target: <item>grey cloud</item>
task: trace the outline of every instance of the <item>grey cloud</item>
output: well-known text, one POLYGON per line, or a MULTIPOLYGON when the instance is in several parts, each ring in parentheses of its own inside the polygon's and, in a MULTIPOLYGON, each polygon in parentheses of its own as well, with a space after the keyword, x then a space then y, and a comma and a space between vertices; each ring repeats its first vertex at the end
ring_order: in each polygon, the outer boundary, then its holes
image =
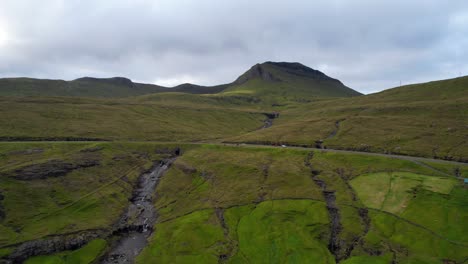
POLYGON ((190 80, 203 84, 213 84, 230 82, 255 63, 269 60, 298 61, 324 72, 343 81, 347 85, 365 93, 396 86, 401 79, 405 83, 454 77, 461 71, 468 75, 466 46, 468 42, 468 4, 458 0, 444 2, 435 0, 403 1, 346 1, 342 0, 314 1, 299 0, 287 1, 228 1, 206 0, 195 1, 145 0, 126 1, 122 0, 104 1, 52 0, 36 1, 1 0, 0 6, 0 76, 29 76, 33 77, 73 79, 86 75, 101 77, 124 76, 143 82, 172 82, 190 80), (1 31, 7 32, 7 42, 2 43, 1 31))

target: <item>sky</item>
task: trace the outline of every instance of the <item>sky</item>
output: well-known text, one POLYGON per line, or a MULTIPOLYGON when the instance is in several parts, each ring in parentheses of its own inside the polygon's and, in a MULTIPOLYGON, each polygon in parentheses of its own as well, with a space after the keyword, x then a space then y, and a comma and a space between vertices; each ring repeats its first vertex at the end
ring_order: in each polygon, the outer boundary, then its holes
POLYGON ((135 81, 170 86, 188 82, 203 85, 212 85, 231 82, 253 65, 267 61, 299 62, 340 80, 347 86, 364 93, 370 93, 405 84, 422 82, 468 75, 468 0, 395 0, 391 1, 375 0, 290 0, 286 1, 262 0, 177 0, 0 0, 0 77, 26 77, 70 80, 85 76, 102 77, 124 76, 135 81))

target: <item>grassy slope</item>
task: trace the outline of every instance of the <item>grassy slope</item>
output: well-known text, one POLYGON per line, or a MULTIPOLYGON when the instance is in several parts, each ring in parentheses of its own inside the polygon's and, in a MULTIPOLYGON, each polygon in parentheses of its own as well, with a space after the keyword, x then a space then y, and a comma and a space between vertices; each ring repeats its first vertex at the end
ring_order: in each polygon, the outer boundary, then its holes
POLYGON ((0 112, 3 122, 0 128, 0 137, 47 138, 67 137, 100 138, 116 140, 135 140, 184 141, 224 139, 228 141, 312 145, 318 140, 324 140, 327 147, 402 154, 464 160, 468 157, 468 141, 466 132, 468 116, 468 77, 400 87, 372 95, 347 98, 331 98, 335 96, 354 95, 352 91, 333 79, 316 79, 292 73, 276 65, 267 63, 260 66, 282 81, 270 81, 259 78, 249 79, 244 83, 233 86, 218 94, 200 95, 181 93, 164 93, 121 99, 63 98, 26 98, 0 97, 0 112), (280 116, 271 128, 259 130, 265 117, 258 113, 280 111, 280 116), (329 137, 336 128, 336 121, 340 121, 336 136, 329 137))
POLYGON ((307 98, 316 98, 322 96, 343 96, 356 93, 333 79, 317 80, 293 75, 278 67, 267 64, 262 67, 283 80, 280 87, 275 87, 277 83, 258 80, 252 80, 225 93, 209 95, 197 95, 185 93, 174 93, 174 91, 187 91, 192 87, 197 93, 202 88, 183 85, 166 93, 156 90, 157 94, 121 99, 111 99, 56 97, 43 97, 52 95, 69 96, 89 96, 118 97, 142 94, 154 88, 143 85, 136 85, 124 78, 100 79, 84 78, 69 82, 54 80, 39 80, 23 78, 15 79, 0 79, 0 95, 7 95, 0 98, 0 115, 4 121, 0 129, 0 137, 25 138, 63 138, 68 137, 131 140, 185 141, 215 139, 245 134, 261 127, 265 118, 261 113, 274 110, 271 105, 273 101, 281 104, 288 102, 295 104, 307 98), (245 94, 241 89, 254 89, 255 94, 245 94), (10 97, 14 95, 26 95, 43 96, 41 97, 10 97))
POLYGON ((424 226, 455 241, 468 242, 468 239, 462 234, 466 234, 468 230, 464 224, 464 219, 468 219, 468 212, 467 207, 468 201, 466 192, 459 185, 459 180, 452 178, 428 176, 411 173, 395 172, 397 173, 378 173, 363 175, 352 180, 351 184, 356 190, 360 198, 366 206, 393 213, 424 226), (434 217, 435 214, 440 217, 434 217))
MULTIPOLYGON (((238 263, 252 262, 259 263, 283 262, 300 263, 303 258, 316 259, 324 262, 335 263, 326 248, 328 235, 325 206, 320 190, 310 178, 310 173, 304 165, 308 151, 282 149, 202 146, 187 152, 179 158, 157 188, 159 198, 156 203, 160 216, 150 243, 139 258, 139 263, 151 263, 155 259, 176 259, 179 263, 201 261, 214 264, 218 261, 217 256, 227 256, 227 262, 238 263), (223 214, 224 224, 219 216, 223 214)), ((420 219, 404 213, 388 214, 383 211, 369 211, 372 222, 369 233, 363 239, 364 243, 356 246, 347 263, 357 263, 361 261, 389 263, 394 258, 400 263, 419 261, 436 264, 442 258, 460 260, 466 258, 466 247, 452 244, 431 231, 460 243, 464 243, 462 221, 453 225, 447 224, 444 230, 430 224, 427 219, 420 219), (388 234, 386 228, 398 228, 388 234), (379 250, 379 257, 371 255, 379 250), (425 240, 414 244, 421 237, 425 240), (406 218, 412 223, 405 222, 406 218)), ((355 208, 366 205, 366 200, 354 200, 347 181, 353 179, 357 180, 370 173, 401 171, 400 174, 416 175, 416 181, 424 180, 426 188, 417 192, 422 196, 427 189, 435 188, 455 203, 464 204, 464 197, 453 192, 447 193, 449 188, 443 188, 433 182, 433 178, 449 182, 453 189, 466 194, 466 190, 459 187, 461 183, 425 167, 409 161, 349 154, 327 153, 316 152, 312 161, 313 167, 320 171, 320 176, 332 190, 336 190, 337 202, 341 214, 343 229, 341 236, 346 244, 363 234, 363 224, 355 208)), ((427 211, 431 219, 445 220, 447 216, 443 211, 427 211)), ((398 200, 388 200, 388 207, 392 208, 400 204, 398 200)), ((437 206, 443 206, 445 199, 434 201, 437 206)), ((411 197, 410 204, 422 204, 411 197)), ((468 169, 463 167, 464 174, 468 169)))
POLYGON ((467 159, 468 153, 467 123, 468 117, 468 77, 408 86, 393 89, 372 95, 342 99, 319 101, 282 110, 280 117, 271 128, 252 132, 235 138, 227 139, 231 141, 281 143, 314 145, 316 140, 325 140, 325 145, 331 148, 343 148, 382 152, 386 152, 444 158, 467 159), (327 138, 336 129, 335 123, 340 120, 340 127, 335 137, 327 138))
MULTIPOLYGON (((168 263, 175 259, 178 263, 217 262, 219 257, 225 255, 229 262, 240 263, 250 260, 259 263, 277 261, 301 262, 304 258, 335 263, 327 248, 329 233, 327 214, 321 191, 312 181, 309 169, 303 164, 309 151, 292 149, 240 147, 226 147, 211 145, 184 145, 184 153, 162 179, 157 189, 157 200, 155 204, 160 215, 149 245, 138 258, 141 263, 150 263, 154 258, 168 263)), ((52 159, 73 160, 81 157, 81 153, 98 153, 102 162, 100 166, 76 170, 63 177, 29 181, 20 181, 5 175, 0 178, 0 190, 5 197, 1 204, 5 207, 6 217, 1 223, 3 245, 48 235, 88 229, 109 228, 123 209, 137 175, 154 160, 162 157, 155 151, 176 146, 172 144, 141 143, 4 143, 0 144, 0 172, 7 175, 18 168, 52 159), (125 172, 129 172, 123 180, 113 181, 125 172)), ((398 261, 425 260, 431 263, 442 258, 458 260, 466 258, 466 248, 455 245, 414 224, 409 224, 395 217, 402 217, 438 234, 456 241, 463 241, 463 222, 435 225, 427 219, 445 221, 454 210, 426 210, 424 219, 419 219, 417 208, 424 205, 433 208, 457 208, 462 211, 466 198, 466 189, 458 188, 460 184, 431 169, 409 161, 351 154, 323 153, 316 151, 312 163, 330 189, 335 189, 343 227, 341 235, 346 244, 362 234, 363 225, 356 208, 366 204, 366 200, 355 200, 347 184, 348 180, 357 181, 366 175, 378 175, 382 172, 402 171, 409 175, 417 174, 416 181, 435 178, 448 181, 453 188, 449 194, 447 188, 443 190, 443 196, 428 200, 427 191, 434 187, 447 186, 427 181, 416 197, 410 199, 407 210, 391 216, 379 211, 370 211, 372 225, 363 245, 355 247, 348 262, 390 260, 394 250, 398 261), (369 251, 381 251, 380 257, 371 257, 369 251), (403 231, 387 232, 392 226, 403 231), (425 241, 413 243, 419 237, 423 237, 425 241), (443 206, 449 201, 452 207, 443 206)), ((55 261, 59 264, 70 260, 69 252, 46 257, 34 258, 30 261, 55 261)), ((85 258, 98 252, 93 250, 90 254, 73 253, 85 258)), ((461 174, 468 173, 467 167, 461 167, 461 174)), ((10 249, 4 247, 0 253, 7 254, 10 249)), ((444 169, 453 170, 449 165, 444 164, 444 169)))
MULTIPOLYGON (((314 145, 316 140, 325 140, 325 145, 331 148, 342 148, 444 158, 465 159, 468 155, 466 127, 468 98, 466 91, 468 84, 468 77, 397 88, 371 95, 341 99, 314 99, 311 103, 292 101, 286 98, 273 96, 268 99, 255 100, 257 95, 227 92, 215 95, 196 95, 180 93, 167 93, 115 100, 80 98, 17 98, 5 97, 1 98, 0 113, 4 121, 0 129, 0 137, 77 137, 134 140, 168 140, 173 141, 210 140, 223 138, 228 141, 275 143, 314 145), (260 130, 264 117, 260 112, 280 111, 280 118, 275 120, 271 128, 260 130), (271 99, 283 101, 284 106, 272 106, 267 101, 271 99), (336 128, 336 121, 340 121, 338 132, 334 137, 328 138, 336 128)), ((277 82, 269 83, 259 80, 251 80, 244 85, 259 82, 266 90, 277 82)), ((262 94, 262 88, 255 87, 262 94)))
POLYGON ((231 239, 238 240, 238 249, 232 256, 228 263, 243 263, 247 262, 262 263, 299 263, 305 260, 315 263, 335 263, 334 259, 326 247, 324 239, 328 231, 328 215, 324 204, 316 201, 298 200, 283 200, 279 201, 269 201, 261 203, 252 208, 239 207, 226 210, 226 220, 229 224, 228 227, 231 231, 231 239))
MULTIPOLYGON (((130 100, 112 100, 69 98, 14 98, 6 97, 0 98, 0 114, 3 120, 0 129, 0 137, 31 138, 73 137, 130 140, 186 141, 218 138, 230 135, 238 135, 262 127, 265 116, 261 114, 242 109, 236 110, 234 104, 232 109, 218 107, 215 100, 200 100, 200 104, 196 105, 191 102, 190 97, 185 99, 182 94, 178 105, 167 106, 167 103, 150 102, 142 103, 146 99, 130 100)), ((173 100, 171 95, 167 95, 173 100)))
POLYGON ((137 179, 141 172, 153 165, 152 161, 160 159, 166 155, 156 153, 156 149, 167 148, 163 145, 158 145, 143 143, 2 143, 0 147, 0 191, 4 198, 1 202, 6 217, 0 221, 0 247, 53 234, 66 233, 90 229, 109 229, 119 216, 127 203, 137 179), (91 156, 99 157, 100 162, 99 166, 77 169, 64 176, 32 180, 18 180, 13 177, 16 170, 34 164, 45 163, 50 160, 76 161, 91 156))

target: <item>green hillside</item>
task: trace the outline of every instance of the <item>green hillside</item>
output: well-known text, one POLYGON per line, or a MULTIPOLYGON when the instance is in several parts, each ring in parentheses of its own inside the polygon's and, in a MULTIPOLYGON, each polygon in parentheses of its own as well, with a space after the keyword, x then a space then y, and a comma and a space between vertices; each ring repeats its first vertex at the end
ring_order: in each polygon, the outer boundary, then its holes
POLYGON ((177 98, 165 100, 160 104, 156 102, 143 102, 135 100, 116 100, 72 98, 49 98, 45 97, 29 98, 0 97, 0 111, 3 121, 0 130, 0 138, 4 140, 64 140, 68 138, 73 139, 132 140, 183 141, 194 141, 223 138, 227 136, 240 135, 261 128, 266 115, 259 111, 239 108, 224 108, 218 104, 213 104, 211 100, 205 101, 200 100, 198 104, 190 103, 192 97, 183 97, 179 101, 177 98), (166 105, 170 101, 178 103, 174 105, 166 105), (183 98, 189 103, 184 103, 183 98))
MULTIPOLYGON (((302 100, 291 100, 291 96, 279 101, 281 97, 270 95, 257 86, 252 86, 253 91, 258 94, 241 93, 239 89, 216 94, 160 93, 120 99, 37 97, 33 98, 1 97, 0 113, 4 121, 0 129, 0 138, 6 139, 89 138, 111 140, 130 140, 185 141, 214 140, 232 142, 319 146, 331 148, 432 157, 460 160, 466 160, 468 147, 466 129, 468 117, 468 77, 400 87, 374 94, 347 98, 316 97, 310 101, 301 96, 302 100), (266 117, 264 113, 280 112, 280 116, 273 121, 274 125, 262 130, 266 117)), ((275 85, 258 78, 246 81, 243 86, 258 83, 264 85, 265 90, 270 88, 275 92, 275 85)))
POLYGON ((101 79, 86 77, 69 82, 52 80, 18 79, 0 79, 0 89, 5 96, 0 97, 0 114, 4 121, 0 129, 0 140, 58 140, 65 139, 134 140, 179 141, 220 140, 227 137, 238 136, 263 128, 266 114, 277 110, 272 101, 278 102, 279 107, 308 103, 304 98, 319 98, 323 96, 346 96, 357 93, 343 85, 338 81, 300 64, 278 63, 263 63, 261 68, 266 67, 265 74, 274 74, 275 82, 258 78, 249 71, 240 77, 232 84, 207 87, 188 84, 183 84, 171 89, 134 83, 130 79, 121 78, 101 79), (239 93, 240 88, 250 86, 256 94, 239 93), (277 93, 277 84, 288 91, 284 98, 277 93), (125 97, 123 98, 101 98, 103 97, 125 97), (36 95, 25 97, 17 95, 36 95), (317 86, 318 82, 324 85, 317 86))
POLYGON ((315 146, 317 141, 323 141, 322 145, 331 148, 350 149, 374 152, 394 153, 411 155, 463 160, 467 160, 468 154, 468 136, 467 132, 468 108, 468 77, 404 86, 369 95, 342 99, 316 101, 309 103, 290 107, 281 111, 280 119, 275 120, 275 125, 268 129, 252 132, 227 141, 233 141, 257 143, 305 145, 315 146))

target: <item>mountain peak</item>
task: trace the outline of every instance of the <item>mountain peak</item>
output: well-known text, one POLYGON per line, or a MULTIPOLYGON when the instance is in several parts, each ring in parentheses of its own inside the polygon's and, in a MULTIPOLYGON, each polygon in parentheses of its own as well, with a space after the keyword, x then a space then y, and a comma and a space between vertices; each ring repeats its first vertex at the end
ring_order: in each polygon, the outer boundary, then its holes
POLYGON ((320 80, 330 79, 334 79, 319 71, 306 66, 300 63, 296 62, 276 62, 268 61, 263 63, 254 65, 246 72, 239 77, 234 83, 237 84, 242 84, 252 79, 261 79, 265 81, 272 82, 282 81, 284 79, 280 76, 284 74, 289 74, 297 76, 315 79, 320 80))
POLYGON ((238 85, 242 84, 252 79, 260 79, 271 82, 281 81, 279 78, 274 76, 268 69, 269 68, 265 66, 265 63, 261 64, 258 64, 258 63, 253 66, 246 72, 236 79, 234 83, 238 85))
POLYGON ((328 76, 322 72, 311 68, 297 62, 277 62, 267 61, 260 64, 256 64, 235 80, 227 90, 231 93, 237 89, 243 92, 249 90, 250 94, 255 94, 256 96, 277 97, 279 96, 283 98, 288 96, 293 97, 307 97, 313 96, 318 97, 322 96, 327 97, 340 97, 361 95, 359 93, 346 86, 340 81, 328 76))
POLYGON ((318 70, 313 69, 302 64, 297 62, 273 62, 269 61, 264 63, 266 65, 271 65, 286 72, 290 74, 306 77, 317 79, 333 79, 322 72, 318 70))

